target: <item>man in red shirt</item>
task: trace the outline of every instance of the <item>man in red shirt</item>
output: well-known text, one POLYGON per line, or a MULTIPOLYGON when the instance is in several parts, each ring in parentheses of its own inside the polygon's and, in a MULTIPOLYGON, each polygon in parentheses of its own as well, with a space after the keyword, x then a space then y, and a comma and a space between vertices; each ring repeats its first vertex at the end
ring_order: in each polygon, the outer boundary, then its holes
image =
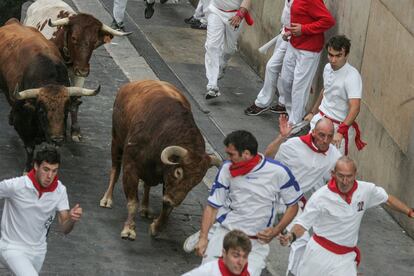
POLYGON ((308 95, 319 61, 321 51, 324 45, 324 32, 335 25, 335 20, 325 6, 323 0, 294 0, 291 9, 291 25, 285 28, 291 35, 288 47, 285 56, 281 73, 280 81, 281 87, 286 98, 286 109, 289 116, 289 123, 295 124, 301 121, 304 115, 304 110, 308 99, 308 95))

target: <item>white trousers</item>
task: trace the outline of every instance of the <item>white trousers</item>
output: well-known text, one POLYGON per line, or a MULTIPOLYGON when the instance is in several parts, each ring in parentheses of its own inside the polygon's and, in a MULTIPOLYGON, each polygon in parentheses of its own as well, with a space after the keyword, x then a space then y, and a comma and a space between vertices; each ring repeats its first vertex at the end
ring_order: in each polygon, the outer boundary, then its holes
MULTIPOLYGON (((351 145, 351 143, 354 143, 355 133, 355 131, 353 127, 350 127, 348 131, 348 147, 352 146, 351 145)), ((323 116, 319 113, 315 114, 317 115, 314 115, 310 123, 310 130, 311 132, 314 128, 316 124, 323 116)), ((346 154, 345 153, 345 141, 343 138, 340 146, 339 149, 339 150, 342 155, 346 154)), ((339 124, 333 123, 335 132, 336 133, 339 127, 339 124)))
POLYGON ((219 10, 212 5, 209 6, 207 33, 205 45, 206 52, 205 57, 206 76, 208 80, 207 89, 218 90, 218 77, 220 68, 225 68, 228 61, 237 48, 237 41, 243 24, 240 24, 240 27, 236 29, 230 25, 229 19, 236 14, 233 12, 223 12, 219 10))
POLYGON ((311 238, 307 245, 302 259, 299 265, 298 272, 297 276, 357 276, 357 268, 355 260, 356 254, 355 252, 340 255, 331 252, 322 247, 316 242, 311 238))
POLYGON ((0 261, 10 269, 15 275, 20 276, 37 276, 43 264, 46 253, 46 249, 36 249, 29 247, 20 245, 16 245, 8 243, 0 239, 0 261))
MULTIPOLYGON (((281 35, 279 35, 278 39, 277 39, 273 54, 267 63, 265 73, 264 84, 255 101, 255 105, 262 108, 268 107, 272 102, 274 94, 275 93, 279 77, 282 67, 284 58, 288 44, 288 42, 284 41, 281 35)), ((279 90, 279 103, 284 105, 285 101, 284 96, 281 90, 279 90)))
MULTIPOLYGON (((260 276, 262 271, 266 266, 265 261, 269 253, 269 244, 260 244, 257 240, 251 239, 252 245, 252 249, 249 255, 248 260, 248 270, 251 276, 260 276)), ((218 225, 214 230, 210 238, 206 251, 205 256, 202 261, 202 264, 213 261, 222 256, 223 242, 224 236, 230 231, 220 225, 218 225)))
MULTIPOLYGON (((116 22, 119 23, 124 21, 125 12, 128 0, 114 0, 113 11, 113 16, 116 22)), ((145 0, 148 4, 156 2, 155 1, 155 0, 145 0)))
POLYGON ((285 104, 287 112, 289 116, 289 122, 295 124, 302 121, 304 115, 305 107, 307 103, 313 79, 316 72, 320 57, 320 51, 319 53, 295 49, 289 42, 283 62, 283 64, 280 79, 280 87, 282 90, 285 97, 285 104))
POLYGON ((207 24, 207 19, 208 7, 210 3, 210 0, 199 0, 193 16, 194 18, 199 20, 201 23, 206 24, 207 24))

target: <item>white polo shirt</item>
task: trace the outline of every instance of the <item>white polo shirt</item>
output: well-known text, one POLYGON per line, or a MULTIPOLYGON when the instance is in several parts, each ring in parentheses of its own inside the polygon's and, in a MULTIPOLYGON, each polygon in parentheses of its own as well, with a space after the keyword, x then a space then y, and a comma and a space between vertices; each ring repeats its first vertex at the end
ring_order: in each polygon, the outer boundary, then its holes
POLYGON ((293 224, 300 224, 308 231, 312 226, 314 233, 335 243, 344 246, 353 247, 357 245, 358 238, 358 234, 362 218, 365 212, 369 208, 374 207, 386 202, 388 199, 388 195, 384 189, 372 183, 357 180, 358 186, 354 193, 350 204, 341 198, 339 194, 332 192, 327 185, 321 188, 312 195, 306 205, 303 213, 297 217, 293 224))
POLYGON ((341 122, 344 121, 349 112, 348 100, 352 99, 362 99, 362 82, 360 74, 354 67, 347 63, 341 68, 335 71, 334 72, 329 62, 325 67, 323 72, 324 90, 323 98, 319 109, 329 117, 341 122))
POLYGON ((217 220, 224 227, 230 230, 239 229, 251 236, 255 235, 260 231, 272 225, 274 217, 274 204, 280 196, 288 206, 296 203, 302 196, 303 194, 291 171, 285 166, 279 162, 265 158, 261 154, 262 160, 247 174, 242 176, 232 177, 229 170, 231 162, 225 162, 219 171, 213 184, 208 200, 208 204, 215 208, 219 208, 223 206, 227 206, 229 211, 220 216, 217 220))
POLYGON ((59 180, 56 190, 52 192, 47 192, 42 194, 41 198, 38 197, 38 193, 31 181, 27 176, 22 176, 16 178, 8 179, 0 182, 0 198, 5 198, 1 224, 1 239, 9 243, 14 244, 37 247, 46 247, 46 238, 48 231, 57 211, 69 210, 69 204, 65 186, 59 180))
POLYGON ((216 260, 201 265, 198 267, 182 275, 183 276, 222 276, 222 274, 220 271, 219 267, 218 260, 216 260))
POLYGON ((275 157, 275 160, 279 161, 288 167, 292 172, 300 186, 303 193, 305 193, 312 189, 316 190, 326 184, 326 183, 331 177, 331 172, 341 155, 339 151, 335 146, 331 144, 328 150, 325 154, 312 151, 299 137, 293 137, 282 143, 275 157))

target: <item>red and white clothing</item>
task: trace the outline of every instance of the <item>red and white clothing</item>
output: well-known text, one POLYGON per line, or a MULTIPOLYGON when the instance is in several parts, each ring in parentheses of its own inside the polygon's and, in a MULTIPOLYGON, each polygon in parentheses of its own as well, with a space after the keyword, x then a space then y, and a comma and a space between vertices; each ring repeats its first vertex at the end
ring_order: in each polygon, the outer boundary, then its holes
MULTIPOLYGON (((331 183, 321 188, 311 196, 302 214, 295 220, 295 224, 299 224, 308 230, 312 227, 315 234, 332 242, 338 245, 351 248, 356 247, 358 239, 358 234, 362 218, 367 209, 384 203, 388 200, 388 196, 384 189, 372 183, 361 181, 356 181, 352 197, 349 198, 349 203, 343 199, 338 193, 333 191, 331 187, 331 183)), ((327 244, 318 243, 313 237, 308 244, 303 257, 299 266, 298 276, 334 275, 349 276, 356 275, 356 261, 355 263, 356 252, 352 252, 344 254, 335 254, 324 248, 327 244)))
MULTIPOLYGON (((224 263, 222 259, 218 259, 218 260, 206 263, 182 275, 183 276, 231 276, 235 275, 229 270, 227 268, 224 263)), ((243 276, 249 276, 250 274, 248 271, 248 264, 246 264, 241 274, 238 275, 243 276)))
POLYGON ((0 181, 0 198, 4 198, 4 206, 1 223, 0 259, 8 265, 14 272, 18 274, 24 270, 26 275, 37 275, 41 268, 46 253, 47 247, 46 237, 57 211, 69 210, 69 204, 65 186, 59 181, 56 188, 53 192, 44 192, 39 199, 39 193, 28 176, 14 178, 0 181))
POLYGON ((236 12, 241 6, 249 8, 250 0, 230 0, 226 1, 216 0, 212 0, 208 8, 207 31, 205 46, 206 51, 205 58, 206 77, 208 78, 207 90, 211 90, 219 91, 218 84, 217 84, 220 71, 226 67, 229 60, 237 48, 237 40, 243 27, 243 20, 238 29, 231 26, 229 20, 236 15, 236 12))
POLYGON ((326 184, 331 177, 331 171, 334 167, 336 162, 341 155, 337 148, 331 144, 325 153, 318 153, 313 150, 298 137, 294 137, 281 144, 275 158, 275 160, 279 161, 289 168, 292 172, 300 186, 303 193, 306 193, 311 190, 316 190, 326 184))
POLYGON ((289 117, 289 122, 295 124, 302 121, 311 86, 319 61, 320 55, 324 42, 324 33, 335 24, 335 20, 324 5, 323 0, 295 0, 291 7, 291 23, 299 23, 302 27, 302 34, 299 36, 292 36, 286 51, 280 78, 280 87, 283 91, 286 107, 289 117))
MULTIPOLYGON (((349 112, 349 100, 354 99, 362 99, 362 80, 358 71, 348 63, 336 71, 332 69, 330 62, 325 66, 323 74, 324 86, 323 98, 319 109, 321 113, 315 115, 312 119, 310 124, 312 129, 313 129, 317 121, 324 116, 333 120, 335 131, 337 131, 340 123, 344 121, 349 112)), ((348 133, 350 142, 355 134, 354 128, 350 128, 348 133)), ((345 153, 345 142, 343 139, 340 149, 342 153, 345 153)))
MULTIPOLYGON (((335 146, 330 145, 328 150, 324 153, 318 152, 316 146, 312 144, 310 145, 306 144, 300 137, 294 137, 281 144, 277 153, 275 159, 287 166, 292 172, 300 186, 303 193, 315 191, 327 183, 327 182, 331 177, 331 172, 335 165, 341 154, 335 146)), ((302 237, 298 238, 296 242, 292 244, 289 257, 288 271, 294 275, 296 275, 298 266, 310 237, 309 233, 307 231, 302 237)), ((287 229, 289 229, 294 225, 290 224, 287 229)), ((282 210, 285 209, 278 206, 278 209, 282 210)), ((299 217, 301 212, 297 212, 299 217)), ((311 139, 307 140, 311 143, 311 139)))
POLYGON ((275 203, 280 197, 289 206, 297 203, 303 195, 297 182, 289 169, 281 163, 271 159, 267 159, 261 154, 261 160, 248 174, 232 177, 230 173, 231 162, 225 162, 219 171, 210 193, 208 200, 208 204, 215 208, 219 208, 223 206, 228 206, 228 211, 216 219, 221 224, 215 230, 209 241, 206 253, 207 257, 203 259, 203 263, 209 262, 220 256, 223 244, 223 238, 227 232, 237 229, 242 231, 252 238, 252 250, 249 256, 249 271, 251 275, 259 275, 265 266, 265 260, 269 251, 269 245, 260 244, 255 237, 257 233, 272 225, 274 220, 274 209, 275 203))
MULTIPOLYGON (((284 27, 290 25, 290 8, 294 0, 285 0, 285 5, 282 14, 281 18, 282 28, 282 33, 278 35, 276 43, 273 54, 269 60, 266 65, 265 75, 263 87, 259 93, 255 101, 255 105, 259 107, 264 108, 268 107, 272 102, 274 93, 276 89, 280 72, 282 68, 284 58, 288 44, 288 42, 282 39, 282 34, 285 32, 284 27)), ((279 97, 278 102, 284 105, 285 103, 284 95, 282 94, 282 90, 279 90, 279 97)))

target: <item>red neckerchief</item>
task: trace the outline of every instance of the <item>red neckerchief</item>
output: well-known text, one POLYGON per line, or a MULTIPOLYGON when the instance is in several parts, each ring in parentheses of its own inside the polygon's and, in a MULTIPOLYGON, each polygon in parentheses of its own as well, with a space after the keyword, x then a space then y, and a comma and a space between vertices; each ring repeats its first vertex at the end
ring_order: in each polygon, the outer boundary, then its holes
POLYGON ((252 158, 252 159, 245 161, 238 162, 236 163, 232 163, 230 166, 230 172, 232 177, 234 177, 247 174, 248 173, 261 161, 261 157, 258 153, 257 155, 252 158))
POLYGON ((239 274, 235 274, 230 271, 226 266, 224 262, 222 257, 220 257, 218 261, 219 269, 222 275, 223 276, 250 276, 250 274, 248 271, 248 264, 245 265, 241 273, 239 274))
POLYGON ((312 151, 326 155, 326 153, 329 149, 329 147, 326 151, 322 151, 317 148, 312 142, 312 136, 310 132, 309 134, 305 135, 299 137, 303 143, 304 142, 312 151))
POLYGON ((47 187, 46 188, 40 185, 37 181, 35 175, 35 169, 33 168, 27 175, 31 181, 38 192, 39 194, 39 198, 41 197, 43 193, 48 192, 54 192, 58 185, 58 177, 56 176, 50 185, 47 187))
POLYGON ((336 182, 334 178, 333 178, 329 181, 328 186, 328 187, 332 192, 337 193, 340 195, 341 195, 345 196, 345 200, 349 205, 351 202, 353 193, 354 193, 358 186, 357 180, 356 182, 355 180, 352 189, 346 193, 342 193, 338 188, 336 184, 336 182))

